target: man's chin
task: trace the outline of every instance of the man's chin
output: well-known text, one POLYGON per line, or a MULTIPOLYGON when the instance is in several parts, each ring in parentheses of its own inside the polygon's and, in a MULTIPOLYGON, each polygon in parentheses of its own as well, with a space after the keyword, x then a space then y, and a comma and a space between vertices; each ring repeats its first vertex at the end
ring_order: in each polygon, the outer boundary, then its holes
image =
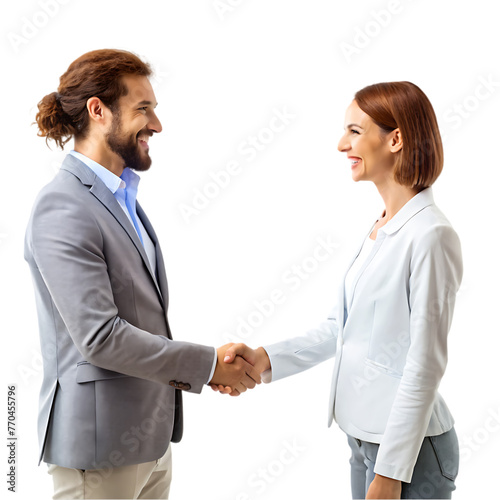
POLYGON ((130 166, 131 170, 133 170, 139 172, 144 172, 150 169, 151 165, 152 162, 150 160, 147 164, 147 162, 142 162, 134 163, 136 164, 130 166))
POLYGON ((149 170, 151 166, 151 164, 147 165, 142 165, 130 166, 131 170, 138 172, 144 172, 149 170))
POLYGON ((152 161, 148 153, 143 151, 141 151, 138 156, 137 161, 132 165, 130 167, 132 170, 140 172, 147 171, 151 167, 152 161))

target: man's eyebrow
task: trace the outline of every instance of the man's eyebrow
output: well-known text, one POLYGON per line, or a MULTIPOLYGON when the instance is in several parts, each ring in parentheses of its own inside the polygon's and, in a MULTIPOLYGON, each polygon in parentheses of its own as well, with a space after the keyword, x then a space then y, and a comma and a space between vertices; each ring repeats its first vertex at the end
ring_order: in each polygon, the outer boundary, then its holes
MULTIPOLYGON (((153 102, 148 100, 143 100, 138 103, 137 102, 137 106, 141 106, 148 105, 150 106, 153 105, 153 102)), ((154 107, 157 108, 155 107, 159 104, 158 103, 154 103, 154 107)))

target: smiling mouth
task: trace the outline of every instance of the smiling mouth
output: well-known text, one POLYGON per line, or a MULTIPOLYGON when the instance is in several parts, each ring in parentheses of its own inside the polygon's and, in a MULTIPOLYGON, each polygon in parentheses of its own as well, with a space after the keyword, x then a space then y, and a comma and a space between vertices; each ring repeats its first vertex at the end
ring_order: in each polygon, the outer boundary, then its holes
POLYGON ((142 148, 146 150, 147 151, 149 150, 148 139, 150 138, 139 138, 138 141, 142 148))
POLYGON ((348 157, 349 162, 350 160, 351 166, 351 167, 355 167, 356 166, 361 162, 361 158, 355 157, 348 157))

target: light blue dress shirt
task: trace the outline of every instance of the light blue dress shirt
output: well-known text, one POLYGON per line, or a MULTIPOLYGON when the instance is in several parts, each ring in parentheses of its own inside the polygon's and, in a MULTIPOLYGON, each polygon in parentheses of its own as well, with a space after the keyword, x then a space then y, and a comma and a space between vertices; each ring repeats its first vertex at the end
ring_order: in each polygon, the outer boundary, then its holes
POLYGON ((153 243, 136 212, 136 201, 140 177, 127 167, 124 170, 121 177, 119 177, 106 168, 93 160, 78 152, 71 150, 69 154, 77 158, 90 168, 104 183, 114 196, 122 208, 135 229, 144 247, 153 272, 156 273, 156 251, 153 243))
MULTIPOLYGON (((104 183, 114 196, 131 222, 143 244, 154 275, 156 274, 156 254, 155 247, 153 243, 136 212, 136 201, 140 177, 127 167, 124 170, 120 178, 109 170, 93 160, 78 152, 71 150, 69 154, 75 157, 81 161, 93 171, 104 183)), ((214 360, 211 372, 207 382, 208 384, 213 377, 217 362, 217 351, 214 347, 214 360)))

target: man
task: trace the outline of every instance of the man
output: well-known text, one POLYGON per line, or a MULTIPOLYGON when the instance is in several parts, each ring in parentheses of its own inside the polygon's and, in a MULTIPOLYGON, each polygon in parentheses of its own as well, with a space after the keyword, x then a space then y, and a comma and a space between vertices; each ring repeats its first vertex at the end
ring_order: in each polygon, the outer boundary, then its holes
POLYGON ((74 150, 67 156, 54 180, 43 189, 36 200, 26 233, 25 254, 33 277, 39 321, 44 370, 39 415, 40 460, 47 462, 54 481, 54 498, 168 498, 171 474, 170 442, 179 442, 182 435, 182 412, 181 389, 199 394, 206 383, 220 384, 240 393, 261 381, 252 366, 240 357, 236 366, 222 362, 227 345, 216 350, 211 347, 172 340, 167 318, 168 290, 161 250, 152 226, 136 199, 139 176, 133 172, 150 168, 149 139, 162 128, 155 113, 156 99, 149 80, 151 68, 132 53, 115 50, 97 50, 83 55, 71 64, 61 77, 58 91, 44 97, 38 106, 37 122, 40 136, 53 140, 62 148, 74 136, 74 150))

